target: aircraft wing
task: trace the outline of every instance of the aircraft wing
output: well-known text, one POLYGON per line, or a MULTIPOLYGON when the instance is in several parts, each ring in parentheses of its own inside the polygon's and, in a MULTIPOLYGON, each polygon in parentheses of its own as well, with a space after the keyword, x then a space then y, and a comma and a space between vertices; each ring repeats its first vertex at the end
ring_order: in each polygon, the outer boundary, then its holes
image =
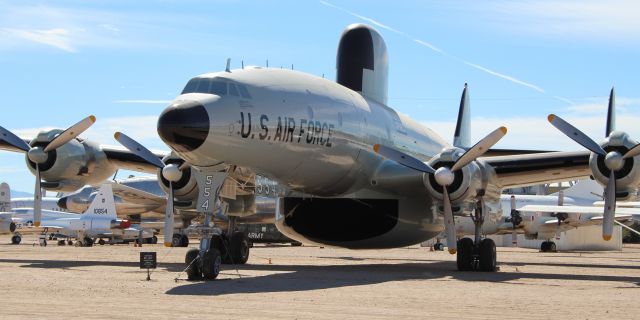
POLYGON ((117 183, 113 183, 112 188, 114 195, 120 197, 124 203, 130 204, 134 204, 139 207, 143 208, 147 211, 154 210, 166 204, 166 199, 163 197, 138 189, 134 188, 121 184, 117 183))
POLYGON ((498 179, 497 184, 503 188, 531 185, 582 179, 590 176, 589 159, 590 153, 587 151, 579 151, 575 152, 549 152, 489 157, 484 157, 477 159, 491 166, 495 173, 498 179))
MULTIPOLYGON (((122 147, 102 145, 100 147, 105 153, 110 162, 122 169, 131 170, 140 172, 155 173, 157 172, 157 168, 138 156, 132 153, 126 149, 122 147)), ((161 159, 167 155, 168 153, 155 152, 153 153, 161 159)))
MULTIPOLYGON (((602 215, 603 211, 603 207, 587 206, 564 206, 542 205, 526 205, 516 210, 523 212, 534 212, 553 213, 564 212, 568 213, 591 214, 597 214, 602 215)), ((618 215, 631 217, 631 215, 636 215, 640 214, 640 208, 636 208, 616 207, 616 219, 618 215)))

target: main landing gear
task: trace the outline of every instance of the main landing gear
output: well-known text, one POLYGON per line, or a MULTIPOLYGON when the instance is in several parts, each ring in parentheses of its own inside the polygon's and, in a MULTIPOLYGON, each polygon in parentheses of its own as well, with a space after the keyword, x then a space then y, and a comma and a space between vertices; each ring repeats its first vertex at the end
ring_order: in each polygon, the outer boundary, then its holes
POLYGON ((492 272, 497 271, 497 255, 495 242, 490 238, 481 239, 481 229, 484 221, 482 212, 482 208, 484 208, 484 203, 480 200, 472 217, 475 227, 475 239, 465 238, 458 240, 457 245, 457 267, 459 271, 470 271, 474 270, 479 271, 492 272))
POLYGON ((555 242, 551 241, 545 241, 541 243, 540 251, 543 252, 557 252, 557 248, 555 242))
POLYGON ((22 238, 21 234, 17 233, 16 233, 12 236, 11 240, 11 244, 17 245, 21 243, 22 238))
POLYGON ((213 280, 217 278, 222 264, 245 264, 249 258, 250 242, 246 234, 243 232, 236 231, 236 217, 229 217, 229 228, 226 233, 213 225, 213 214, 214 210, 221 210, 220 205, 218 205, 219 193, 221 187, 228 174, 225 172, 215 172, 207 174, 204 186, 215 191, 212 198, 210 198, 217 208, 213 210, 206 210, 204 213, 204 221, 203 225, 197 228, 200 238, 200 249, 190 249, 186 254, 185 259, 187 266, 186 272, 189 280, 213 280))
POLYGON ((189 243, 189 240, 187 235, 183 234, 174 234, 172 240, 172 247, 188 247, 189 243))

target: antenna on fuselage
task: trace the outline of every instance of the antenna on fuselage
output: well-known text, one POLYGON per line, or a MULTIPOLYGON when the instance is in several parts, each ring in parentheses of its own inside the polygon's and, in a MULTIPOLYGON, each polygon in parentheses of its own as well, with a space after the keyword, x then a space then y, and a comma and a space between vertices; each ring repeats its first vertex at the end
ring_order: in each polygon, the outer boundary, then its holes
POLYGON ((230 66, 231 58, 227 58, 226 66, 225 71, 226 72, 230 72, 230 66))
POLYGON ((268 69, 269 65, 269 61, 267 58, 266 62, 266 66, 268 69))
POLYGON ((294 70, 294 66, 295 65, 291 64, 291 70, 294 70))
POLYGON ((245 61, 241 60, 241 68, 244 69, 244 62, 245 61))

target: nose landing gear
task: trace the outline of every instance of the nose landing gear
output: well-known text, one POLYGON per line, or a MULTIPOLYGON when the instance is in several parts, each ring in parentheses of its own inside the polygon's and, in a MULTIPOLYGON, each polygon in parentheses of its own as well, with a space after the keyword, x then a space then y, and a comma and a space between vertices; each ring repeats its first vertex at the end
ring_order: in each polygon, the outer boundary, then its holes
POLYGON ((487 238, 481 239, 482 231, 482 225, 484 221, 483 213, 484 203, 480 199, 472 217, 475 227, 475 239, 465 238, 458 240, 457 245, 458 249, 457 254, 457 267, 459 271, 477 271, 494 272, 498 270, 497 263, 497 255, 495 242, 491 239, 487 238))

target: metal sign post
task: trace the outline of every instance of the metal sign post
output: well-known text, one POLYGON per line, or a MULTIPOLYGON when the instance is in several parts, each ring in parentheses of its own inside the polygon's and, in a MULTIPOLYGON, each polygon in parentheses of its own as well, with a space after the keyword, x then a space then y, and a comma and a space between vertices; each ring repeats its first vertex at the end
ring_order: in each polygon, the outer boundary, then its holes
POLYGON ((156 252, 140 252, 140 268, 143 269, 147 269, 147 281, 151 280, 150 279, 150 269, 155 269, 157 265, 156 254, 156 252))

